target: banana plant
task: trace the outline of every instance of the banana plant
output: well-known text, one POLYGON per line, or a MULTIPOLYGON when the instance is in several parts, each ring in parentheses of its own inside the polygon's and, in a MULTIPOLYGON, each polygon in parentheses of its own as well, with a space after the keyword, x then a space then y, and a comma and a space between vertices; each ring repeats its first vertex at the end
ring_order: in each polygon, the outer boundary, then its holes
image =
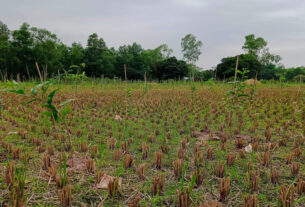
POLYGON ((54 125, 55 125, 57 121, 64 120, 65 117, 71 109, 71 107, 70 106, 64 107, 64 106, 73 101, 74 101, 74 99, 70 99, 63 102, 58 105, 54 105, 53 103, 53 99, 56 93, 59 89, 52 90, 51 92, 48 92, 50 87, 53 84, 49 81, 46 81, 36 85, 27 92, 23 89, 19 83, 15 81, 9 82, 11 81, 7 81, 8 85, 12 88, 6 88, 1 91, 4 92, 8 92, 18 94, 23 96, 28 99, 26 103, 25 102, 26 105, 31 103, 34 102, 39 104, 46 109, 43 113, 49 117, 54 125))

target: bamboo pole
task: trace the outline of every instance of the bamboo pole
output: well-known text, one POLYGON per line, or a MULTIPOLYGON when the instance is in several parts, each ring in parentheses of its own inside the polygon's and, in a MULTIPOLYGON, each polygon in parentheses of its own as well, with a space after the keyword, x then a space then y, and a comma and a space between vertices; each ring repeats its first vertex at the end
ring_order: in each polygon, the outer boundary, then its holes
POLYGON ((39 67, 37 62, 35 62, 36 67, 40 78, 41 84, 43 81, 43 80, 39 67))
POLYGON ((235 71, 234 84, 236 83, 237 75, 238 66, 239 60, 239 55, 237 55, 236 66, 235 71))
POLYGON ((127 82, 127 77, 126 64, 124 64, 124 70, 125 78, 125 82, 127 82))

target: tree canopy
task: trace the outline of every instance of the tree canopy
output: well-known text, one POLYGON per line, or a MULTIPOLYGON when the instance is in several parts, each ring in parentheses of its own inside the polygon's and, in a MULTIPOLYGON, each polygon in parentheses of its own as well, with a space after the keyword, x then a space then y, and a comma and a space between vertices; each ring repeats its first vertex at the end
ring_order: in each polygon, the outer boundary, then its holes
MULTIPOLYGON (((139 44, 135 42, 129 45, 123 45, 116 49, 112 47, 108 47, 101 35, 94 33, 89 35, 85 46, 78 42, 73 42, 70 46, 63 43, 54 33, 42 28, 31 27, 28 23, 23 23, 19 29, 10 31, 6 24, 0 21, 0 72, 1 80, 12 79, 26 80, 37 77, 36 62, 38 63, 43 75, 50 77, 54 77, 60 74, 68 72, 74 74, 84 73, 90 77, 99 77, 118 78, 125 79, 124 66, 126 66, 127 78, 130 80, 143 80, 144 76, 149 80, 181 79, 185 77, 189 77, 194 80, 208 80, 212 78, 216 78, 221 80, 231 78, 234 74, 236 63, 236 56, 227 57, 222 59, 215 69, 203 70, 195 65, 201 54, 202 42, 196 38, 193 34, 188 34, 181 39, 181 44, 183 60, 180 60, 173 56, 173 50, 169 48, 165 43, 151 49, 145 49, 139 44), (85 67, 77 67, 81 65, 85 67)), ((304 80, 305 71, 305 67, 290 68, 286 69, 280 63, 281 57, 270 52, 267 41, 263 38, 251 34, 244 37, 245 41, 242 47, 244 54, 239 54, 239 62, 238 69, 247 68, 250 72, 247 77, 251 78, 285 80, 289 81, 304 80)))
POLYGON ((169 76, 172 78, 178 78, 181 73, 181 62, 177 61, 177 67, 172 67, 173 63, 170 57, 173 51, 165 43, 153 49, 144 49, 140 44, 136 43, 120 46, 117 50, 113 48, 108 48, 104 39, 95 33, 89 35, 86 47, 83 47, 80 43, 74 42, 71 46, 67 46, 58 39, 56 35, 45 29, 33 27, 26 23, 22 24, 20 28, 11 32, 5 24, 0 22, 0 73, 2 80, 8 78, 17 78, 17 76, 24 80, 37 76, 35 62, 37 62, 44 75, 53 76, 64 72, 75 73, 81 72, 80 69, 89 77, 100 77, 102 76, 112 78, 116 77, 124 79, 124 65, 126 65, 128 79, 132 80, 143 79, 145 73, 147 78, 152 79, 157 79, 164 69, 167 73, 172 73, 172 75, 165 74, 161 74, 162 77, 169 76), (69 66, 76 66, 84 63, 84 68, 69 66), (157 69, 162 65, 163 70, 157 69), (170 59, 167 63, 166 59, 170 59))

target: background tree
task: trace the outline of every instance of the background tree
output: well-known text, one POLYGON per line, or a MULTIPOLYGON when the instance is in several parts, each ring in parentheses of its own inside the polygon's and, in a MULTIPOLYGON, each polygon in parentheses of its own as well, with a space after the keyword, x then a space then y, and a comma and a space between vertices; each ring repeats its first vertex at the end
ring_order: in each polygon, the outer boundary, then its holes
POLYGON ((173 79, 177 79, 175 80, 181 79, 188 74, 188 67, 186 62, 182 60, 177 60, 176 57, 170 57, 158 63, 157 68, 154 75, 160 80, 173 79))
MULTIPOLYGON (((236 61, 236 57, 231 57, 223 58, 220 64, 217 65, 216 70, 202 70, 195 65, 201 53, 202 42, 197 40, 195 36, 191 34, 186 35, 181 42, 183 57, 188 63, 185 68, 185 61, 181 61, 174 57, 170 57, 173 52, 165 43, 153 49, 145 49, 140 45, 136 43, 119 47, 117 50, 113 48, 108 48, 104 40, 94 33, 88 37, 87 46, 83 47, 80 43, 74 43, 70 46, 66 45, 59 40, 56 35, 46 29, 31 27, 28 23, 23 23, 20 28, 12 31, 0 20, 0 76, 2 80, 19 78, 26 81, 29 77, 38 78, 35 62, 38 62, 41 70, 49 77, 53 77, 59 75, 66 70, 69 70, 71 65, 86 65, 82 70, 86 75, 94 77, 100 77, 102 76, 111 78, 118 77, 124 80, 124 64, 126 64, 128 80, 143 80, 145 73, 148 80, 157 79, 163 80, 167 78, 178 79, 186 75, 185 70, 189 72, 190 77, 194 80, 208 80, 216 75, 218 79, 227 79, 234 75, 236 61)), ((239 69, 246 68, 250 71, 249 78, 255 78, 256 76, 261 79, 288 81, 302 80, 305 73, 304 67, 290 68, 286 69, 280 62, 281 57, 270 53, 265 40, 261 37, 256 38, 254 34, 246 35, 243 47, 246 53, 240 56, 239 65, 239 69)), ((73 67, 73 72, 78 73, 77 67, 73 67)))
POLYGON ((29 78, 31 73, 32 74, 34 73, 31 69, 34 64, 33 56, 33 48, 34 40, 30 30, 30 25, 26 23, 23 23, 20 28, 19 30, 15 30, 12 32, 11 53, 12 57, 13 55, 12 65, 10 69, 11 72, 17 74, 23 75, 27 75, 29 78))
POLYGON ((85 51, 83 47, 80 43, 73 42, 71 48, 69 48, 69 64, 72 65, 79 65, 85 61, 85 51))
MULTIPOLYGON (((254 34, 250 34, 245 37, 245 42, 242 48, 243 49, 247 52, 247 54, 251 55, 257 59, 264 67, 263 67, 261 71, 255 71, 256 73, 261 72, 263 73, 264 71, 263 69, 269 67, 270 69, 270 66, 268 65, 277 64, 281 59, 282 58, 278 55, 271 54, 268 47, 267 46, 267 42, 261 37, 257 37, 256 39, 254 34)), ((252 68, 248 68, 249 70, 253 70, 252 68)))
POLYGON ((98 61, 98 64, 100 64, 102 69, 102 74, 99 74, 107 77, 111 78, 115 77, 115 72, 116 70, 115 65, 116 61, 117 53, 114 48, 109 48, 111 49, 103 50, 98 61))
MULTIPOLYGON (((262 65, 253 55, 249 54, 243 54, 239 55, 239 60, 238 69, 241 70, 245 68, 250 70, 251 71, 247 74, 248 78, 255 78, 256 76, 256 71, 261 71, 263 67, 262 65)), ((233 77, 235 74, 236 60, 237 56, 232 57, 223 58, 220 64, 218 64, 216 68, 216 73, 217 79, 224 80, 222 79, 227 79, 233 77)))
POLYGON ((35 27, 31 27, 31 32, 33 40, 33 54, 35 62, 38 62, 45 76, 47 76, 48 73, 53 74, 51 73, 56 73, 58 68, 59 68, 59 61, 60 55, 58 52, 58 47, 61 43, 62 44, 56 35, 45 29, 40 29, 35 27))
POLYGON ((163 44, 154 49, 143 50, 142 55, 143 58, 145 62, 146 68, 150 68, 148 70, 149 74, 146 74, 148 78, 155 78, 154 75, 157 69, 157 64, 162 61, 169 57, 172 53, 173 52, 171 48, 170 50, 166 44, 163 44))
POLYGON ((267 42, 261 37, 255 38, 255 36, 254 34, 250 34, 250 35, 245 36, 245 42, 242 48, 243 49, 249 54, 254 56, 258 58, 262 49, 266 47, 267 46, 267 42))
POLYGON ((4 80, 7 78, 8 70, 8 62, 9 42, 9 38, 10 32, 7 26, 8 25, 6 25, 0 21, 0 71, 1 79, 4 80))
POLYGON ((107 48, 105 41, 101 38, 100 39, 96 33, 94 33, 90 35, 87 41, 87 47, 85 50, 86 70, 87 75, 91 76, 95 76, 97 77, 103 74, 103 68, 101 64, 99 64, 103 61, 101 60, 102 56, 102 52, 103 52, 108 49, 107 48))
POLYGON ((143 49, 140 44, 134 43, 131 45, 126 45, 119 47, 119 49, 117 53, 116 66, 116 75, 122 79, 124 79, 124 63, 126 66, 127 75, 128 79, 137 80, 143 79, 145 73, 148 75, 152 74, 151 73, 151 68, 146 64, 143 52, 145 51, 143 49))
POLYGON ((294 81, 296 80, 298 81, 301 77, 301 80, 304 75, 305 77, 305 67, 298 67, 294 68, 289 68, 285 70, 285 74, 286 80, 290 81, 294 81))
MULTIPOLYGON (((183 39, 182 37, 181 44, 183 57, 189 64, 194 65, 196 65, 195 64, 199 58, 200 54, 201 56, 201 52, 200 48, 202 47, 203 43, 199 40, 197 41, 195 36, 191 34, 187 34, 183 39)), ((192 66, 191 73, 192 73, 191 75, 193 81, 194 79, 194 69, 192 66)))

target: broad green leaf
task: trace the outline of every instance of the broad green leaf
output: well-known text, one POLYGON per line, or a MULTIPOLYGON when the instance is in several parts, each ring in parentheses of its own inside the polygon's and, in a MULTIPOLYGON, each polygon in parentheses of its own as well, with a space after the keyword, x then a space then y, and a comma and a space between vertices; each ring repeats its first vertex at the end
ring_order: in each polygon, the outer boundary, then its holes
POLYGON ((75 65, 71 65, 70 67, 71 69, 74 68, 78 68, 80 66, 75 65))
POLYGON ((14 87, 14 84, 8 80, 7 81, 7 85, 12 87, 13 85, 14 87))
POLYGON ((38 99, 33 99, 29 101, 24 104, 27 105, 37 100, 38 99))
POLYGON ((48 116, 52 117, 52 116, 51 112, 47 111, 43 111, 42 113, 48 116))
POLYGON ((70 99, 66 101, 65 101, 60 104, 59 105, 59 106, 63 106, 75 100, 76 99, 70 99))
POLYGON ((14 80, 12 81, 14 85, 19 86, 19 83, 14 80))
POLYGON ((48 84, 50 84, 50 81, 45 81, 45 82, 38 84, 33 88, 36 88, 37 89, 48 84))
POLYGON ((238 97, 249 97, 249 95, 245 94, 239 94, 238 97))
POLYGON ((71 108, 72 107, 68 106, 62 110, 61 111, 61 115, 62 119, 64 119, 66 115, 70 112, 71 108))
POLYGON ((53 98, 55 94, 59 89, 57 89, 53 90, 48 96, 48 100, 47 102, 50 106, 52 104, 53 98))
POLYGON ((35 88, 31 88, 31 90, 30 90, 33 95, 37 96, 37 88, 33 87, 35 88))
POLYGON ((21 89, 17 90, 13 89, 3 89, 4 92, 9 92, 18 94, 22 94, 25 95, 25 92, 21 89))
POLYGON ((50 104, 44 104, 46 105, 42 105, 42 106, 50 109, 51 111, 51 116, 50 116, 53 121, 53 116, 56 122, 58 119, 58 112, 54 105, 50 104))

